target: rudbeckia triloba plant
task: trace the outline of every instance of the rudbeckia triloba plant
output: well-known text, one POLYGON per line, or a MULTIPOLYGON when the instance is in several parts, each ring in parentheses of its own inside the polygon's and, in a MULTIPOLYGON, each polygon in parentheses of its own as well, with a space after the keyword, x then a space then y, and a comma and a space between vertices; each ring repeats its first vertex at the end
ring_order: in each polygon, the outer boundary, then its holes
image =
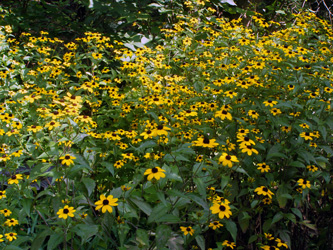
POLYGON ((89 32, 68 43, 42 32, 36 35, 26 31, 15 37, 11 25, 0 26, 0 127, 0 222, 2 226, 0 249, 12 244, 23 249, 33 246, 37 249, 137 249, 209 249, 233 248, 254 249, 269 246, 281 249, 304 249, 315 246, 321 249, 330 249, 329 213, 332 209, 332 152, 333 32, 327 22, 319 19, 313 13, 303 12, 292 17, 292 26, 264 20, 260 14, 252 13, 251 20, 217 18, 214 14, 214 5, 207 1, 186 1, 181 12, 173 13, 173 22, 161 28, 162 39, 159 45, 145 46, 141 44, 115 40, 105 35, 89 32), (273 240, 266 239, 265 234, 270 235, 273 240))

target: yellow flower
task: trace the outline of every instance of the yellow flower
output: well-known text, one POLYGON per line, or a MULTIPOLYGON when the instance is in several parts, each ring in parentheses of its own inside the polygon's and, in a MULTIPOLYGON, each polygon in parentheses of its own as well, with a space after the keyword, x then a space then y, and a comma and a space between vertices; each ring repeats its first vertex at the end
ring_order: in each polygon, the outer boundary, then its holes
POLYGON ((6 217, 10 216, 12 212, 11 211, 7 209, 2 209, 4 210, 0 210, 0 213, 4 215, 6 217))
POLYGON ((311 186, 310 181, 305 180, 301 178, 302 179, 300 179, 297 181, 299 186, 301 186, 302 189, 311 188, 311 186))
POLYGON ((191 228, 193 227, 188 226, 190 227, 183 227, 181 226, 180 228, 183 232, 185 236, 189 234, 190 234, 192 237, 194 233, 194 229, 191 228))
POLYGON ((207 148, 205 147, 209 148, 213 148, 219 145, 219 144, 215 142, 217 140, 213 139, 203 138, 198 138, 197 141, 193 141, 194 146, 201 146, 207 148))
POLYGON ((19 182, 19 180, 23 179, 22 174, 15 174, 17 175, 12 175, 10 179, 8 180, 8 184, 18 184, 19 182))
POLYGON ((35 133, 43 129, 43 127, 41 126, 31 125, 30 127, 29 125, 27 131, 31 131, 35 133))
POLYGON ((171 130, 171 129, 165 126, 161 125, 157 126, 157 128, 152 130, 152 136, 159 136, 163 135, 167 136, 168 134, 167 130, 171 130))
POLYGON ((57 216, 60 218, 67 219, 69 215, 69 217, 74 217, 74 212, 77 211, 73 208, 75 207, 70 207, 67 205, 62 209, 58 209, 60 210, 56 213, 60 216, 57 216))
POLYGON ((66 155, 59 158, 61 160, 62 160, 61 164, 69 166, 69 165, 74 164, 73 159, 76 159, 76 157, 74 157, 68 154, 66 154, 66 155))
POLYGON ((222 245, 230 248, 233 249, 237 246, 236 245, 234 242, 231 242, 227 240, 225 240, 222 244, 222 245))
POLYGON ((158 180, 161 178, 165 178, 166 175, 162 172, 165 172, 165 170, 164 170, 159 167, 154 167, 151 169, 147 169, 144 174, 144 175, 148 175, 147 180, 149 181, 153 179, 154 177, 157 181, 158 180))
POLYGON ((1 242, 5 241, 2 239, 3 237, 2 233, 1 235, 0 233, 0 242, 1 242))
POLYGON ((219 163, 222 163, 223 166, 228 166, 230 169, 232 166, 234 161, 235 162, 239 162, 236 156, 232 155, 228 155, 227 153, 222 153, 222 154, 219 158, 219 163))
POLYGON ((270 198, 272 198, 272 195, 274 195, 273 192, 270 191, 267 187, 263 186, 259 187, 258 186, 255 190, 255 191, 258 195, 262 195, 267 196, 270 198))
POLYGON ((17 222, 19 221, 13 218, 10 219, 7 219, 6 223, 5 221, 5 225, 10 227, 13 226, 20 224, 17 222))
POLYGON ((6 198, 6 191, 4 190, 2 191, 0 191, 0 199, 5 198, 6 198))
POLYGON ((220 202, 214 202, 212 207, 210 207, 210 209, 212 212, 212 214, 218 214, 219 218, 222 219, 225 217, 228 218, 232 215, 232 213, 228 204, 230 203, 226 198, 224 201, 220 202))
POLYGON ((49 129, 47 130, 52 130, 52 129, 60 126, 62 125, 58 122, 56 121, 52 121, 48 123, 44 126, 47 128, 49 129))
POLYGON ((219 221, 214 221, 210 223, 209 226, 211 228, 214 230, 215 230, 223 226, 219 221))
POLYGON ((260 173, 269 172, 270 168, 270 167, 268 164, 267 166, 265 162, 262 163, 260 163, 256 164, 260 167, 256 168, 262 172, 260 173))
POLYGON ((18 238, 16 237, 17 233, 11 232, 6 234, 5 235, 8 241, 9 239, 10 242, 18 238))
POLYGON ((266 106, 272 107, 278 103, 277 101, 268 100, 263 102, 265 105, 266 106))
POLYGON ((94 205, 98 206, 94 209, 97 210, 102 209, 102 213, 105 213, 107 211, 110 213, 112 213, 112 207, 114 207, 118 205, 118 203, 116 203, 118 200, 118 198, 113 198, 112 194, 107 197, 104 195, 100 195, 100 200, 94 203, 96 204, 94 205))
POLYGON ((302 137, 306 140, 312 140, 314 139, 310 136, 313 136, 313 134, 309 132, 303 132, 299 135, 302 137))

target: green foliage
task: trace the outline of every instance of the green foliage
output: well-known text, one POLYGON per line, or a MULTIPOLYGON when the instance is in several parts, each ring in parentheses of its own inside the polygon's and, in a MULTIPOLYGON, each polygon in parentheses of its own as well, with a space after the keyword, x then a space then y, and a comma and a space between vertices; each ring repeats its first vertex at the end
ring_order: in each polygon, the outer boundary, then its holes
MULTIPOLYGON (((51 36, 45 31, 36 36, 26 31, 15 37, 11 25, 1 26, 0 37, 1 124, 0 191, 0 222, 2 226, 0 244, 3 249, 203 249, 210 248, 267 249, 271 247, 301 249, 314 246, 329 250, 332 238, 329 221, 332 201, 332 87, 332 46, 333 34, 327 23, 310 13, 295 14, 292 27, 281 27, 279 22, 267 22, 257 12, 248 27, 242 25, 242 19, 230 20, 215 17, 216 5, 203 1, 185 1, 183 5, 174 7, 178 12, 169 16, 176 21, 168 27, 161 27, 161 45, 147 47, 140 43, 116 40, 96 32, 88 32, 69 43, 51 36)), ((130 7, 116 19, 132 23, 130 7)), ((163 13, 162 2, 155 2, 144 8, 154 8, 163 13)), ((103 13, 104 9, 100 2, 94 1, 95 12, 103 13)), ((123 1, 115 1, 119 4, 128 4, 123 1)))

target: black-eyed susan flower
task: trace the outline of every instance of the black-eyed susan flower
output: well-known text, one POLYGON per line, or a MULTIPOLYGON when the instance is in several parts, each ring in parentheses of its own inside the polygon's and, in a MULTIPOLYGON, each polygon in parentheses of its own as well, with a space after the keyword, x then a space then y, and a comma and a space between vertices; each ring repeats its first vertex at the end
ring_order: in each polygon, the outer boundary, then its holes
POLYGON ((273 192, 270 191, 267 187, 263 186, 259 187, 258 187, 254 190, 258 195, 262 195, 267 196, 270 198, 272 198, 272 195, 274 195, 273 192))
POLYGON ((2 198, 6 198, 6 190, 2 190, 4 191, 0 191, 0 201, 2 198))
POLYGON ((211 228, 214 230, 215 230, 223 226, 219 221, 214 221, 210 223, 209 226, 211 228))
POLYGON ((277 243, 277 247, 286 247, 284 248, 288 249, 288 245, 280 239, 278 238, 275 239, 275 240, 277 243))
POLYGON ((241 146, 240 144, 240 148, 242 153, 246 153, 250 156, 253 154, 251 153, 258 154, 258 152, 254 147, 253 149, 252 145, 246 145, 242 144, 241 146))
POLYGON ((42 126, 32 125, 30 127, 29 125, 27 131, 31 131, 35 133, 43 129, 43 127, 42 126))
POLYGON ((10 227, 20 224, 17 222, 19 221, 13 218, 10 219, 8 219, 5 221, 5 225, 9 227, 10 227))
POLYGON ((23 179, 22 174, 15 174, 17 175, 12 175, 8 181, 8 184, 17 184, 20 182, 18 181, 23 179))
POLYGON ((222 219, 225 217, 228 218, 232 215, 232 213, 228 204, 231 203, 226 199, 223 201, 215 201, 214 200, 212 208, 211 206, 210 209, 212 212, 212 214, 218 214, 219 218, 222 219))
POLYGON ((314 165, 307 165, 307 169, 312 172, 316 172, 318 169, 319 168, 314 165))
POLYGON ((282 126, 281 129, 282 131, 287 133, 291 131, 291 126, 282 126))
POLYGON ((311 188, 311 186, 310 181, 305 180, 301 178, 297 181, 298 184, 302 189, 311 188))
POLYGON ((258 168, 256 168, 262 172, 260 173, 269 172, 270 170, 270 166, 268 165, 264 162, 262 163, 258 163, 257 166, 258 164, 258 168))
POLYGON ((309 132, 303 132, 299 135, 306 140, 313 140, 312 135, 313 137, 313 134, 309 132))
POLYGON ((64 208, 60 209, 59 210, 57 213, 59 218, 67 219, 69 217, 74 217, 74 212, 77 211, 73 208, 75 207, 70 207, 67 205, 65 205, 64 208))
POLYGON ((166 171, 159 167, 154 167, 150 169, 148 169, 146 170, 144 174, 144 175, 148 175, 147 180, 150 181, 154 178, 157 180, 159 180, 161 178, 165 178, 166 175, 163 173, 166 171))
POLYGON ((249 109, 248 114, 251 118, 256 119, 260 116, 259 115, 255 110, 250 110, 249 109))
POLYGON ((222 153, 222 154, 219 158, 219 163, 220 163, 224 166, 228 166, 230 169, 233 165, 233 162, 239 162, 239 161, 236 156, 227 154, 228 153, 222 153))
POLYGON ((52 130, 54 128, 61 126, 61 124, 59 122, 55 121, 51 121, 44 126, 47 128, 49 129, 47 130, 52 130))
POLYGON ((74 161, 72 160, 77 158, 68 154, 66 154, 66 155, 59 158, 61 161, 62 159, 61 164, 69 166, 69 165, 74 164, 74 161))
POLYGON ((264 250, 278 250, 280 249, 274 246, 265 245, 260 247, 264 250))
POLYGON ((96 202, 95 203, 96 207, 95 210, 97 210, 102 209, 102 213, 105 213, 107 211, 110 213, 112 213, 113 209, 111 208, 114 207, 118 205, 118 203, 116 203, 118 200, 118 198, 113 198, 113 195, 109 195, 107 198, 105 195, 100 195, 100 200, 96 202))
POLYGON ((270 111, 274 116, 278 115, 282 113, 280 109, 276 108, 272 108, 270 111))
POLYGON ((216 139, 202 138, 198 138, 197 140, 192 142, 194 146, 199 146, 207 148, 213 148, 219 145, 216 141, 216 139))
POLYGON ((6 217, 10 216, 12 213, 9 209, 2 209, 4 210, 0 210, 0 213, 4 215, 6 217))
POLYGON ((193 228, 189 226, 187 227, 183 227, 181 226, 180 228, 182 232, 183 232, 185 236, 189 234, 192 236, 193 236, 194 232, 195 232, 193 228))
POLYGON ((278 103, 277 101, 267 100, 268 101, 265 101, 262 103, 266 105, 264 106, 267 106, 272 107, 278 103))
POLYGON ((10 241, 10 242, 17 239, 16 235, 17 237, 17 233, 13 232, 12 232, 5 234, 5 235, 8 241, 10 241))
POLYGON ((168 134, 168 130, 172 130, 169 127, 161 125, 158 125, 157 128, 152 130, 152 136, 160 136, 164 135, 167 136, 168 134))
POLYGON ((233 249, 236 247, 236 244, 233 242, 226 240, 222 243, 223 246, 233 249))

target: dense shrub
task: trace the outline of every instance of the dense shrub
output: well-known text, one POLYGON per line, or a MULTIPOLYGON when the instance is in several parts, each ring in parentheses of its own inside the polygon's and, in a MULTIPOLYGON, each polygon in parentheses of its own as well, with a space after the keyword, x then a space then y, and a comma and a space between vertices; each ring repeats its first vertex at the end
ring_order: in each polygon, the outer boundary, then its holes
POLYGON ((100 34, 89 32, 69 44, 42 31, 39 37, 23 32, 19 40, 14 37, 10 26, 1 27, 1 44, 1 159, 0 219, 3 226, 0 238, 3 249, 176 249, 283 249, 332 248, 331 221, 332 130, 333 124, 331 100, 333 88, 332 79, 332 31, 326 22, 309 13, 296 14, 293 27, 279 27, 278 23, 264 21, 259 14, 253 17, 253 27, 244 27, 239 20, 230 21, 212 16, 214 9, 202 7, 205 1, 186 2, 191 14, 178 15, 178 21, 172 27, 163 29, 164 43, 153 48, 141 47, 132 50, 120 43, 100 34), (266 28, 279 31, 268 33, 266 28))

